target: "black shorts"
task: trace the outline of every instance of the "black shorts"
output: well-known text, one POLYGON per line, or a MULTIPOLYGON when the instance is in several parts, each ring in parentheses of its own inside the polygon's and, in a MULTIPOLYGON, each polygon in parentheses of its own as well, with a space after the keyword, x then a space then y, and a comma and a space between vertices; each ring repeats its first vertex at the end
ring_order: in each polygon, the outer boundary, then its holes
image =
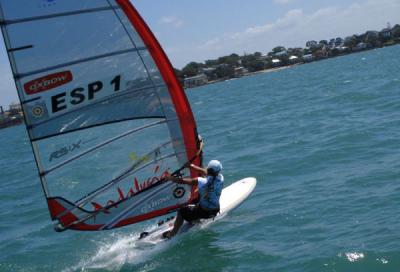
POLYGON ((206 219, 213 218, 218 214, 219 210, 206 210, 201 208, 200 205, 190 205, 181 209, 180 212, 184 220, 190 222, 201 219, 206 219))

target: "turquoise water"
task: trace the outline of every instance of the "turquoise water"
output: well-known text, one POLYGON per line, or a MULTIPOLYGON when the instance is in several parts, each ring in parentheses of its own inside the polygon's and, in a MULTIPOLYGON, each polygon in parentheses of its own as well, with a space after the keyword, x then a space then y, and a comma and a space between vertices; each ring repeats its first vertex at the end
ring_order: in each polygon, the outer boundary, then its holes
POLYGON ((197 120, 199 131, 206 140, 205 159, 217 158, 222 161, 227 185, 242 177, 255 176, 258 180, 256 191, 242 206, 227 217, 207 227, 153 248, 138 247, 134 241, 137 234, 150 226, 152 221, 113 231, 90 233, 68 231, 61 233, 54 232, 50 221, 27 136, 23 126, 0 130, 0 200, 0 271, 400 271, 400 155, 400 71, 399 64, 400 46, 396 46, 313 63, 271 73, 252 76, 188 90, 187 93, 197 120))

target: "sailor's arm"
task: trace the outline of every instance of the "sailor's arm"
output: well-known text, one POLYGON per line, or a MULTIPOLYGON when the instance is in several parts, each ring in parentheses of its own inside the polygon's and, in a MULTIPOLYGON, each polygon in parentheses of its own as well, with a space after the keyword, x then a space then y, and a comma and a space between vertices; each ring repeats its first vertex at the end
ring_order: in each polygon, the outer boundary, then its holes
POLYGON ((197 186, 198 184, 198 179, 196 178, 190 178, 188 177, 184 178, 180 178, 169 175, 169 176, 165 177, 168 178, 166 179, 172 181, 172 182, 180 184, 184 184, 193 186, 197 186))
POLYGON ((198 166, 194 165, 195 164, 190 164, 189 167, 199 172, 203 175, 207 175, 207 170, 198 166))

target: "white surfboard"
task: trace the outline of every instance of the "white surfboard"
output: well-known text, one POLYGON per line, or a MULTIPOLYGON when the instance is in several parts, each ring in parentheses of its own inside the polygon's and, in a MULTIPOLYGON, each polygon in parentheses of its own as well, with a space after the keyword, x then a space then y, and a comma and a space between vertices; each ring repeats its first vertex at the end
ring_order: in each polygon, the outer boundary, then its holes
MULTIPOLYGON (((201 220, 200 223, 195 224, 191 224, 185 221, 183 225, 177 235, 184 233, 190 230, 193 226, 198 225, 208 224, 225 216, 229 212, 234 209, 238 207, 254 190, 257 182, 255 178, 250 177, 235 182, 222 190, 220 201, 220 213, 213 219, 201 220)), ((176 217, 172 216, 158 223, 158 226, 154 228, 150 231, 141 233, 139 239, 140 244, 146 245, 148 244, 150 245, 160 243, 158 242, 169 240, 163 238, 162 234, 167 231, 172 230, 175 219, 176 217)))

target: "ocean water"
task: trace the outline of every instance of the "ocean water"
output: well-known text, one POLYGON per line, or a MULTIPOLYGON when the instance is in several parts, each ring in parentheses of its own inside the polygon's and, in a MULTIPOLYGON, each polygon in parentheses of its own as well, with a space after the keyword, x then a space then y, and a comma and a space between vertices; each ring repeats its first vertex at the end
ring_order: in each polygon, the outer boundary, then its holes
POLYGON ((140 231, 152 225, 152 221, 112 231, 91 233, 68 231, 61 233, 54 233, 43 196, 29 142, 23 126, 0 130, 0 271, 253 271, 400 271, 400 69, 399 65, 400 45, 299 66, 275 72, 246 77, 188 90, 187 93, 197 120, 199 131, 205 140, 205 159, 219 158, 223 163, 226 185, 250 175, 258 179, 256 190, 246 202, 228 216, 206 227, 187 234, 155 247, 143 248, 133 242, 140 231))

